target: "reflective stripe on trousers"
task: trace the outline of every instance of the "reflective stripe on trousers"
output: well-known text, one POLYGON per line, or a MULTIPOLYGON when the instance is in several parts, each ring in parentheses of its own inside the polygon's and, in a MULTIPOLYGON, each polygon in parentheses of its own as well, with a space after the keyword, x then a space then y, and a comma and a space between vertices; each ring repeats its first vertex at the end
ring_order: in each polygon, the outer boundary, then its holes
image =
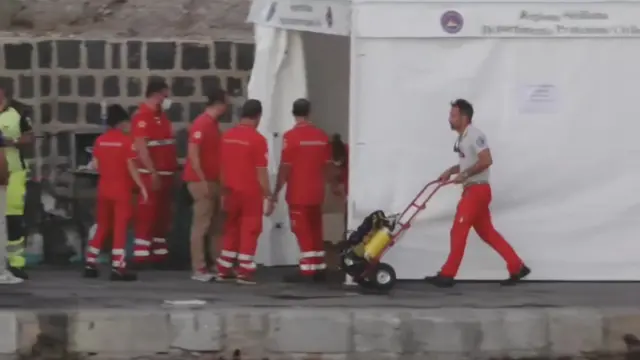
POLYGON ((26 260, 23 255, 25 251, 24 246, 24 242, 25 238, 21 237, 20 239, 13 241, 8 241, 6 249, 7 251, 7 256, 10 266, 16 268, 22 268, 26 266, 26 260))
POLYGON ((134 257, 147 257, 152 254, 161 256, 168 255, 169 251, 168 252, 167 246, 166 239, 162 238, 153 238, 153 241, 146 240, 138 238, 134 240, 134 245, 137 247, 134 251, 134 257))
POLYGON ((254 261, 254 256, 230 251, 226 250, 222 250, 219 257, 217 260, 218 273, 226 275, 233 269, 236 262, 237 262, 237 273, 240 277, 252 275, 255 271, 257 267, 254 261))
POLYGON ((301 257, 299 267, 302 272, 312 272, 316 271, 325 270, 327 266, 324 259, 326 254, 325 251, 310 251, 301 253, 301 257))

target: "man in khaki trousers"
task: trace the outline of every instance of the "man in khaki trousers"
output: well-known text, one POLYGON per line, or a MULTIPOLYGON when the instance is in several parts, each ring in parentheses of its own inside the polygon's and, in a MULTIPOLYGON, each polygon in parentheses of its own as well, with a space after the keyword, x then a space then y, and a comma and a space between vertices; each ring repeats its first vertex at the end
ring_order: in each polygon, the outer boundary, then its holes
POLYGON ((219 246, 215 232, 220 214, 220 200, 219 185, 220 165, 219 161, 220 149, 220 134, 218 118, 224 114, 227 108, 227 96, 225 91, 221 89, 215 89, 209 93, 205 111, 195 119, 189 130, 188 153, 183 178, 193 199, 193 220, 191 230, 191 242, 192 280, 206 282, 214 279, 214 274, 207 268, 205 256, 205 238, 210 240, 210 259, 214 260, 218 257, 219 246))

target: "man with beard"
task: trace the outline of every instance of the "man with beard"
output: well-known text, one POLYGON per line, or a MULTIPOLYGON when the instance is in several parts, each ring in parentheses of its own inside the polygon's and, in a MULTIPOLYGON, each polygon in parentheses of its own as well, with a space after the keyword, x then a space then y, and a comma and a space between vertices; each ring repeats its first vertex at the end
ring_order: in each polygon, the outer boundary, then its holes
POLYGON ((513 285, 528 275, 531 271, 523 262, 510 245, 494 227, 491 218, 491 213, 489 207, 492 197, 491 188, 489 182, 489 169, 492 164, 492 157, 486 137, 482 131, 471 124, 474 112, 472 104, 462 98, 452 102, 449 119, 451 129, 457 132, 459 136, 454 146, 454 151, 459 155, 459 163, 446 170, 439 178, 442 183, 450 180, 451 176, 457 175, 452 182, 463 185, 463 193, 458 205, 451 232, 451 249, 447 260, 439 273, 435 276, 424 278, 429 282, 439 287, 452 287, 463 257, 469 232, 472 226, 482 240, 496 251, 505 260, 510 277, 500 284, 505 285, 513 285))

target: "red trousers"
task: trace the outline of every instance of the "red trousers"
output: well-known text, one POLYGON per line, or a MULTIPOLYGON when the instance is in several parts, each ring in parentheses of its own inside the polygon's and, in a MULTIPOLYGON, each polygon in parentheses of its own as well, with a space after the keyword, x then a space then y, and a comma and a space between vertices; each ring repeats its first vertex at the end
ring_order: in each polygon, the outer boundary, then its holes
POLYGON ((249 277, 254 274, 256 267, 254 260, 258 239, 262 230, 264 199, 262 195, 248 195, 236 192, 231 192, 223 194, 222 205, 225 215, 222 238, 222 248, 217 263, 218 273, 222 276, 229 276, 235 270, 238 277, 249 277))
POLYGON ((166 240, 167 236, 171 230, 172 224, 173 184, 173 176, 169 175, 160 175, 161 185, 158 190, 152 190, 152 182, 150 174, 140 174, 141 178, 148 194, 148 198, 145 202, 142 196, 138 196, 136 208, 134 232, 135 230, 134 255, 134 261, 139 263, 148 262, 160 262, 165 260, 168 255, 168 248, 166 240))
POLYGON ((125 197, 122 199, 114 199, 98 196, 96 213, 97 227, 94 237, 90 241, 87 249, 86 260, 87 264, 94 264, 103 247, 105 241, 111 234, 113 239, 112 254, 112 266, 115 268, 123 268, 126 266, 125 257, 125 253, 127 238, 127 232, 129 223, 132 217, 132 207, 131 200, 125 197))
POLYGON ((494 227, 491 219, 491 215, 489 207, 492 197, 491 189, 489 184, 468 185, 464 190, 461 199, 458 204, 454 222, 450 232, 451 242, 451 247, 449 255, 446 262, 440 271, 440 275, 448 277, 455 277, 460 267, 465 250, 468 235, 471 228, 473 227, 479 237, 500 255, 504 259, 507 264, 507 268, 510 274, 514 274, 518 273, 523 265, 522 261, 514 250, 502 236, 494 227))
POLYGON ((326 269, 323 235, 323 220, 322 205, 299 205, 289 204, 289 212, 292 231, 296 237, 300 248, 301 254, 299 263, 300 271, 303 275, 312 275, 317 272, 326 269))

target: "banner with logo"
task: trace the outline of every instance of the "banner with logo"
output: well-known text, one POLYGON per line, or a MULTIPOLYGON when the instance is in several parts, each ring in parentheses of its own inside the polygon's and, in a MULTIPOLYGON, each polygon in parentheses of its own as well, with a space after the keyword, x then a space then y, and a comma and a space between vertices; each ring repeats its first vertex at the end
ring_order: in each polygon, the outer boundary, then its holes
POLYGON ((305 31, 337 35, 350 35, 350 2, 343 0, 316 0, 312 1, 296 0, 255 0, 252 4, 247 21, 260 25, 293 30, 305 31))
POLYGON ((616 38, 640 37, 640 2, 600 3, 559 3, 536 3, 398 3, 394 4, 382 3, 360 4, 355 21, 357 25, 356 33, 359 37, 386 38, 448 38, 452 37, 477 38, 595 38, 599 37, 616 38), (385 19, 382 27, 380 19, 385 19))

